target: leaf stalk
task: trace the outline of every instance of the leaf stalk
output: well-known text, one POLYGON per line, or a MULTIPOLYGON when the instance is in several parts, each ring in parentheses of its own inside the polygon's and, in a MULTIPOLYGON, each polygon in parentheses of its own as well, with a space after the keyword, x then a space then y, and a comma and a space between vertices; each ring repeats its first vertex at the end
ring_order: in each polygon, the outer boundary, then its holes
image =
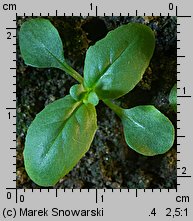
POLYGON ((65 62, 63 63, 62 64, 61 70, 62 69, 63 70, 71 76, 81 84, 83 83, 83 77, 76 71, 70 66, 65 62))
POLYGON ((117 105, 113 103, 113 102, 108 99, 104 99, 103 102, 111 109, 120 117, 123 115, 123 109, 117 105))

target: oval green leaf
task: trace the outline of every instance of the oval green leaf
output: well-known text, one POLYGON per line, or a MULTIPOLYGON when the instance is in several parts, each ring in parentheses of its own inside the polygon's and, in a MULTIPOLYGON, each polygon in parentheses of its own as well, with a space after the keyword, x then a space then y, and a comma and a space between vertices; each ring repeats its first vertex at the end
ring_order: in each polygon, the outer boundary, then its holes
POLYGON ((169 119, 153 106, 149 105, 145 106, 139 106, 129 109, 125 109, 127 110, 122 109, 122 113, 121 117, 124 129, 124 133, 127 144, 134 150, 139 153, 146 156, 152 156, 165 153, 172 147, 174 140, 174 128, 172 124, 169 119))
POLYGON ((114 99, 119 97, 127 93, 132 90, 141 79, 145 71, 148 66, 154 50, 155 44, 155 37, 153 32, 150 28, 145 25, 133 23, 128 24, 120 26, 120 27, 108 33, 106 37, 98 42, 93 46, 89 48, 86 54, 85 64, 84 69, 84 84, 85 88, 89 89, 93 89, 101 99, 114 99))
POLYGON ((49 20, 41 18, 36 18, 38 19, 32 19, 23 23, 20 30, 19 35, 19 42, 21 53, 22 56, 26 64, 29 65, 36 67, 43 68, 54 67, 59 68, 63 68, 64 59, 63 46, 58 32, 54 26, 53 26, 49 20))
POLYGON ((28 129, 25 145, 24 154, 24 161, 26 170, 31 179, 40 186, 52 186, 55 184, 73 168, 88 150, 94 137, 97 127, 95 106, 88 104, 86 105, 80 102, 77 102, 69 95, 52 103, 45 107, 45 109, 38 114, 28 129))
POLYGON ((77 84, 73 85, 70 89, 70 94, 74 100, 75 99, 76 101, 80 101, 84 96, 86 92, 82 84, 77 84))
POLYGON ((89 92, 87 97, 85 97, 87 98, 82 101, 85 103, 90 103, 94 105, 94 106, 98 105, 99 101, 99 99, 97 95, 94 91, 90 91, 92 92, 89 92))
POLYGON ((173 110, 177 113, 177 84, 176 84, 172 87, 169 97, 169 101, 171 106, 173 110))

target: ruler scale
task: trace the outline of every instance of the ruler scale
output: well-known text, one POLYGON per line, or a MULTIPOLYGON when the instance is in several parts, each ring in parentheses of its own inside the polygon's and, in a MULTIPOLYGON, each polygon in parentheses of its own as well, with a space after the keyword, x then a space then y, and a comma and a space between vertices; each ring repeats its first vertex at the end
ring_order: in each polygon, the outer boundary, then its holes
POLYGON ((6 138, 3 138, 2 153, 7 162, 1 165, 2 170, 2 174, 0 194, 1 201, 0 214, 0 220, 27 220, 33 217, 37 220, 43 220, 49 218, 63 221, 66 217, 70 220, 85 220, 85 216, 92 220, 93 217, 98 217, 102 220, 116 220, 119 218, 145 218, 145 220, 190 220, 193 216, 192 189, 193 181, 192 177, 191 148, 193 140, 191 134, 191 128, 192 122, 191 118, 192 88, 193 77, 190 76, 192 68, 191 40, 193 35, 192 26, 192 16, 189 10, 191 3, 181 4, 174 1, 163 1, 158 8, 153 1, 147 1, 148 7, 140 5, 138 1, 134 3, 123 2, 122 9, 113 3, 110 7, 106 2, 102 3, 98 1, 85 1, 81 6, 77 7, 75 2, 66 2, 66 7, 63 5, 57 6, 50 2, 46 5, 38 5, 38 0, 33 3, 29 3, 31 7, 27 7, 23 1, 8 3, 5 1, 0 3, 1 11, 1 19, 4 23, 1 26, 1 44, 6 46, 2 53, 3 63, 3 72, 1 75, 1 85, 6 84, 1 90, 2 103, 1 114, 1 131, 6 131, 6 138), (141 16, 177 16, 177 86, 178 93, 177 134, 177 185, 176 189, 43 189, 18 189, 16 186, 16 65, 16 44, 17 16, 29 16, 33 17, 38 16, 141 16), (6 72, 6 79, 3 78, 6 72))

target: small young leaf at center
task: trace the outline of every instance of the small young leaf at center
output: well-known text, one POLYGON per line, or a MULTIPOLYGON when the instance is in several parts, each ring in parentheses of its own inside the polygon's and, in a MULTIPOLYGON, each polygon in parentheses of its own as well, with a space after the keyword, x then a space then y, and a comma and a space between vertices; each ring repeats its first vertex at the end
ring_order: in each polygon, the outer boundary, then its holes
POLYGON ((82 84, 77 84, 73 85, 70 89, 70 94, 76 101, 80 101, 83 97, 86 92, 86 91, 83 86, 82 84))

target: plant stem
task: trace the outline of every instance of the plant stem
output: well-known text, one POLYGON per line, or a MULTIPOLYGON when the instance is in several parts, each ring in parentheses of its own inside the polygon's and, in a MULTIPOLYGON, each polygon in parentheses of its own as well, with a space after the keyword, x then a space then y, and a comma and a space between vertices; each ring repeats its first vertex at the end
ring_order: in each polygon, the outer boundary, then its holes
POLYGON ((65 62, 63 63, 62 64, 61 70, 62 69, 63 70, 75 79, 81 84, 83 83, 83 77, 70 66, 65 62))
POLYGON ((103 100, 103 102, 110 108, 120 117, 123 115, 123 109, 109 100, 107 99, 103 100))

